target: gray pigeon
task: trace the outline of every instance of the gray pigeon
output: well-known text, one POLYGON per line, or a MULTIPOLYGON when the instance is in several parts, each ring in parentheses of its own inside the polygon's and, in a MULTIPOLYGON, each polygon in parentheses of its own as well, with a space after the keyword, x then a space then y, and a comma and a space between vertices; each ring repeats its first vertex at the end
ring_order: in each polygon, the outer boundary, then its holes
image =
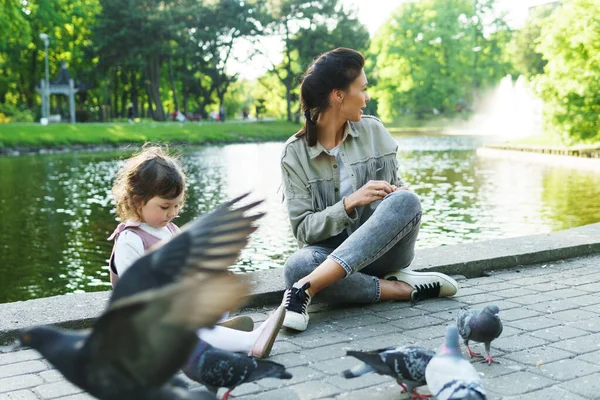
POLYGON ((208 394, 189 392, 173 377, 186 362, 199 341, 196 332, 199 328, 213 326, 224 312, 240 305, 248 292, 248 286, 237 275, 227 274, 227 268, 237 257, 247 242, 247 237, 254 229, 251 225, 259 216, 248 217, 243 214, 250 206, 232 210, 230 202, 204 217, 191 222, 180 234, 136 262, 118 281, 108 307, 98 319, 91 331, 74 331, 45 326, 29 328, 20 333, 21 346, 35 348, 71 382, 99 399, 204 399, 208 394))
POLYGON ((216 348, 200 339, 197 347, 182 370, 187 377, 204 385, 212 392, 216 393, 222 387, 228 388, 222 399, 226 400, 234 389, 241 384, 256 381, 265 378, 291 379, 292 375, 286 371, 283 365, 274 362, 254 358, 244 354, 236 353, 216 348))
POLYGON ((470 309, 466 310, 464 309, 460 310, 457 316, 457 327, 460 335, 463 339, 470 357, 484 358, 481 354, 473 352, 469 346, 469 341, 482 342, 485 344, 485 349, 488 355, 481 361, 486 362, 490 365, 492 363, 500 363, 492 358, 490 354, 491 342, 495 339, 499 337, 503 330, 503 326, 499 316, 499 308, 495 305, 488 305, 481 311, 470 309))
POLYGON ((481 379, 479 375, 473 366, 463 355, 460 349, 458 331, 455 326, 448 326, 446 332, 446 336, 444 341, 437 353, 430 361, 426 368, 426 381, 431 392, 435 396, 437 400, 486 400, 487 398, 481 379))
POLYGON ((355 357, 364 363, 348 370, 343 371, 342 375, 348 379, 353 378, 374 372, 383 375, 387 375, 396 379, 397 383, 403 387, 404 391, 411 393, 411 398, 427 398, 431 396, 421 394, 416 391, 417 387, 425 385, 425 368, 435 353, 433 350, 419 346, 407 345, 409 346, 391 347, 367 352, 355 351, 347 351, 347 355, 355 357))

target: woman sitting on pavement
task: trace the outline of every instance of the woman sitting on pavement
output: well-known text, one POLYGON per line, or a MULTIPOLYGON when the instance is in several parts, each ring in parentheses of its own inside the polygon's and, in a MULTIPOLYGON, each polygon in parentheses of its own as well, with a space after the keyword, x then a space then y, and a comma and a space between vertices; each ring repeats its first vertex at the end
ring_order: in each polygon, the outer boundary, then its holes
POLYGON ((307 327, 309 318, 307 310, 312 298, 319 293, 327 302, 348 303, 372 303, 391 300, 417 301, 432 297, 453 296, 459 288, 455 280, 441 273, 429 272, 420 273, 406 269, 412 261, 421 218, 421 202, 398 177, 397 143, 377 118, 362 114, 370 98, 366 92, 367 82, 362 54, 352 49, 339 48, 321 55, 308 67, 301 85, 301 103, 306 119, 305 126, 286 142, 281 161, 284 192, 292 229, 301 248, 285 262, 284 273, 287 290, 285 294, 286 315, 283 326, 303 332, 307 327))

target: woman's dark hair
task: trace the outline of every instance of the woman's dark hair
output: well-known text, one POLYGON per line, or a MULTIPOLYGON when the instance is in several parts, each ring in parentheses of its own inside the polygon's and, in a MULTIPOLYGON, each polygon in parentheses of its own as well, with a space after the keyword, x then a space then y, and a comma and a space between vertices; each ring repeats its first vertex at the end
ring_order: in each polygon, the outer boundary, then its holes
POLYGON ((300 99, 303 112, 306 118, 305 125, 295 136, 299 136, 306 134, 306 139, 309 146, 313 146, 317 144, 316 122, 320 114, 330 106, 329 95, 334 89, 347 90, 351 83, 360 75, 365 63, 364 57, 360 52, 347 48, 337 48, 321 55, 313 61, 306 71, 302 79, 300 99))
POLYGON ((141 207, 156 196, 170 200, 176 198, 184 192, 186 179, 181 167, 176 158, 159 146, 148 143, 143 146, 142 151, 129 158, 117 173, 112 191, 116 201, 116 213, 122 220, 131 219, 142 221, 141 207))

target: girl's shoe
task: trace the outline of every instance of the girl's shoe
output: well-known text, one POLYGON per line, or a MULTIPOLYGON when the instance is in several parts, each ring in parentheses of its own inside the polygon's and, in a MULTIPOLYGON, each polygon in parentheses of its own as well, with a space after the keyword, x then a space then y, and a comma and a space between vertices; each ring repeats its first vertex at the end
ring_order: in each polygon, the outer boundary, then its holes
POLYGON ((259 358, 264 358, 268 357, 281 327, 285 316, 285 309, 283 305, 281 305, 265 320, 259 329, 263 329, 247 355, 259 358))
POLYGON ((222 326, 227 328, 234 329, 240 331, 251 332, 254 328, 254 323, 251 317, 245 316, 237 316, 232 318, 218 322, 216 325, 222 326))
POLYGON ((309 320, 307 309, 311 302, 311 297, 307 290, 310 288, 310 282, 306 282, 303 286, 296 282, 285 294, 284 297, 286 312, 285 320, 282 325, 288 328, 300 331, 306 330, 309 320))

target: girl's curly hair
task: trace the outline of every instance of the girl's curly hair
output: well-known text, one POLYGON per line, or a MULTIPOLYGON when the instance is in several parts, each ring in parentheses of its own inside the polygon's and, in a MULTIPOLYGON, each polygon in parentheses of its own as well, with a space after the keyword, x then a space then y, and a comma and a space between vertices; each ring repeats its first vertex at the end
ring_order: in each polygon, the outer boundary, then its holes
POLYGON ((116 214, 123 220, 131 219, 142 221, 141 209, 148 201, 156 196, 167 199, 174 199, 184 192, 186 178, 181 166, 174 156, 170 155, 159 145, 145 144, 140 152, 127 159, 122 168, 117 172, 112 192, 116 201, 116 214))

